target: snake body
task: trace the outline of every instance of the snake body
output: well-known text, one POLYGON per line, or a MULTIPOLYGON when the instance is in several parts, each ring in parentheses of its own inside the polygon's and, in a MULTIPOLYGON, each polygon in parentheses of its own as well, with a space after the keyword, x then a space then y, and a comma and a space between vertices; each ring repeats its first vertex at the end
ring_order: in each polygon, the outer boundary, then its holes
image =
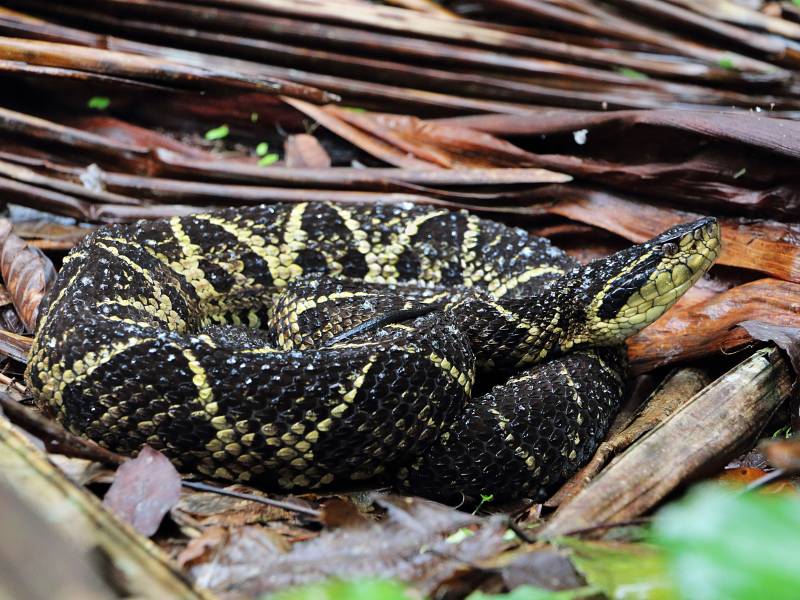
POLYGON ((180 469, 219 479, 287 489, 308 489, 383 476, 416 493, 449 500, 481 495, 542 497, 579 468, 600 442, 621 399, 625 381, 623 340, 657 318, 710 267, 719 252, 719 228, 711 217, 676 227, 653 239, 582 267, 546 240, 467 213, 408 205, 351 205, 304 203, 241 208, 95 230, 67 257, 54 288, 42 304, 26 379, 37 401, 71 430, 119 452, 133 454, 146 444, 164 452, 180 469))

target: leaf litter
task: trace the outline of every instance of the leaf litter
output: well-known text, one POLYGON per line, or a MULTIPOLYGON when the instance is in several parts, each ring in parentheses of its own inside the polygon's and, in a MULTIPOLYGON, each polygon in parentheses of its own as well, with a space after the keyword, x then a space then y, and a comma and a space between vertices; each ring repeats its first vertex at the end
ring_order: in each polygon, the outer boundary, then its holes
MULTIPOLYGON (((38 307, 64 254, 97 224, 179 215, 214 206, 268 201, 413 202, 472 209, 550 236, 585 261, 646 238, 675 223, 708 213, 721 217, 725 240, 720 264, 665 318, 630 341, 633 371, 663 382, 667 365, 701 366, 715 389, 730 390, 729 398, 695 417, 702 426, 676 448, 697 444, 710 468, 756 441, 751 427, 723 445, 716 436, 751 417, 755 398, 769 406, 781 404, 798 361, 797 289, 800 240, 798 101, 791 83, 800 63, 790 49, 800 14, 787 3, 756 8, 732 2, 476 2, 468 15, 457 2, 444 6, 424 0, 394 0, 391 6, 338 0, 186 2, 113 0, 113 11, 90 10, 95 0, 74 7, 35 0, 1 9, 0 71, 13 85, 0 92, 0 190, 6 201, 41 211, 34 219, 1 221, 6 332, 0 330, 4 414, 42 439, 72 476, 102 492, 117 458, 75 439, 13 396, 27 352, 38 307), (498 14, 513 6, 513 25, 498 14)), ((672 581, 688 597, 735 597, 750 584, 742 574, 756 573, 765 589, 798 590, 798 583, 754 555, 770 545, 794 552, 777 530, 793 528, 791 504, 765 505, 749 495, 692 496, 656 516, 654 547, 635 543, 642 530, 582 513, 568 529, 584 532, 556 545, 533 541, 537 528, 560 517, 541 505, 480 506, 492 517, 476 516, 418 499, 352 493, 281 498, 239 486, 223 490, 237 498, 187 488, 161 455, 149 450, 120 467, 105 497, 135 526, 155 539, 198 582, 228 597, 252 597, 287 589, 286 598, 433 597, 509 598, 666 597, 672 581), (719 539, 701 539, 709 513, 726 512, 743 522, 718 524, 719 539), (752 557, 717 552, 738 540, 752 545, 752 557), (616 537, 625 542, 581 541, 575 537, 616 537), (702 576, 684 564, 688 556, 703 566, 702 576), (697 525, 677 532, 668 519, 697 525)), ((605 477, 638 445, 661 440, 692 403, 652 399, 632 408, 567 498, 605 477), (623 456, 602 468, 615 451, 623 456)), ((679 493, 702 471, 677 451, 652 455, 608 490, 608 499, 653 484, 654 472, 679 493)), ((721 477, 751 484, 778 475, 781 489, 796 489, 797 439, 782 437, 761 445, 770 463, 730 468, 721 477)), ((800 424, 791 400, 788 409, 758 416, 770 432, 800 424)), ((650 501, 627 514, 632 523, 658 508, 650 501)))

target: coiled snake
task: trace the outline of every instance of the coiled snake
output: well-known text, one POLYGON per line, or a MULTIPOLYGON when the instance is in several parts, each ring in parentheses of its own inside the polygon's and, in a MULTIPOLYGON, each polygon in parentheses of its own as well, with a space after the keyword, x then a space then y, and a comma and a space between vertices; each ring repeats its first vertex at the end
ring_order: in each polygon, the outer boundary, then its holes
POLYGON ((42 306, 26 379, 37 401, 71 430, 122 453, 135 453, 144 443, 162 451, 181 469, 214 478, 291 489, 306 489, 385 475, 413 492, 445 500, 480 495, 541 497, 575 471, 590 456, 605 433, 624 391, 625 369, 621 350, 624 339, 655 320, 712 265, 719 251, 719 229, 713 217, 676 227, 653 239, 582 267, 546 240, 466 213, 405 205, 347 205, 307 203, 262 206, 98 229, 67 257, 54 288, 42 306))

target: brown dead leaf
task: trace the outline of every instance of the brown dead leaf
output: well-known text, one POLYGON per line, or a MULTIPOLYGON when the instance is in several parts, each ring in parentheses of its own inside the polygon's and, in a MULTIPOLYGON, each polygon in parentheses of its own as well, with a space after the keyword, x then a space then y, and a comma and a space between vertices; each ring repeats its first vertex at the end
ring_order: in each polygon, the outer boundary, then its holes
POLYGON ((746 330, 749 335, 754 339, 761 341, 769 341, 774 343, 779 347, 786 352, 793 367, 796 374, 800 374, 800 327, 783 326, 756 320, 748 320, 738 324, 738 326, 746 330))
POLYGON ((130 524, 143 535, 149 537, 156 532, 163 518, 179 500, 181 491, 181 477, 166 457, 148 446, 144 446, 136 458, 124 463, 118 468, 114 481, 103 499, 103 503, 120 518, 130 524))
POLYGON ((749 343, 753 340, 744 329, 735 327, 740 323, 750 321, 764 321, 774 325, 795 328, 800 327, 800 309, 797 302, 800 292, 800 284, 772 279, 761 279, 734 288, 713 297, 709 300, 683 308, 675 307, 661 319, 631 338, 628 343, 632 369, 637 374, 663 365, 694 359, 723 351, 729 351, 749 343))
MULTIPOLYGON (((538 166, 539 162, 532 155, 511 143, 489 134, 461 126, 425 121, 413 116, 381 113, 355 113, 330 104, 324 108, 325 112, 332 115, 420 159, 444 168, 487 167, 513 167, 538 166)), ((551 182, 570 180, 569 176, 549 171, 552 177, 551 182)), ((543 175, 549 173, 543 169, 543 175)))
POLYGON ((0 222, 0 271, 19 315, 28 331, 34 331, 40 302, 55 281, 56 272, 50 259, 39 249, 30 245, 12 232, 12 223, 3 218, 0 222))
POLYGON ((315 105, 293 98, 286 97, 284 101, 332 132, 348 141, 371 155, 392 165, 404 168, 430 169, 436 166, 432 163, 420 160, 399 150, 391 144, 364 132, 348 123, 338 116, 326 111, 315 105))
MULTIPOLYGON (((284 509, 248 500, 207 492, 194 492, 183 494, 178 502, 171 508, 171 515, 177 523, 195 526, 208 526, 239 527, 252 524, 264 524, 276 521, 285 521, 293 523, 297 521, 297 515, 284 509)), ((232 486, 224 489, 229 490, 240 491, 242 486, 232 486)), ((260 493, 247 488, 247 493, 260 493)))
POLYGON ((229 530, 221 528, 204 540, 197 542, 197 547, 192 549, 184 559, 188 559, 190 575, 197 585, 213 590, 224 597, 226 592, 233 592, 236 597, 248 596, 255 597, 258 593, 252 593, 246 582, 258 579, 270 571, 270 565, 275 564, 276 558, 285 554, 288 550, 287 542, 278 534, 264 527, 258 526, 246 526, 229 530))
POLYGON ((8 290, 4 285, 0 284, 0 307, 5 307, 12 304, 13 300, 8 290))
POLYGON ((183 568, 208 561, 211 557, 213 551, 229 540, 229 532, 225 527, 217 526, 212 526, 205 529, 199 536, 192 538, 186 546, 176 558, 178 565, 183 568))
POLYGON ((563 590, 581 587, 584 583, 567 556, 553 550, 539 550, 522 554, 500 569, 503 581, 508 589, 512 590, 522 585, 530 585, 551 590, 563 590))
MULTIPOLYGON (((551 213, 596 226, 621 236, 635 243, 641 243, 677 224, 694 221, 702 216, 698 213, 682 211, 647 204, 609 193, 572 186, 550 186, 543 190, 541 197, 556 200, 547 210, 551 213)), ((718 264, 750 269, 789 281, 800 282, 800 249, 796 241, 800 232, 795 225, 768 220, 748 221, 741 219, 719 218, 722 237, 722 252, 717 260, 718 264)))
POLYGON ((792 438, 767 440, 760 445, 760 449, 764 452, 770 464, 776 468, 782 469, 790 473, 800 473, 800 437, 794 437, 792 438))
POLYGON ((14 232, 31 244, 42 250, 68 250, 75 246, 87 235, 93 231, 94 227, 81 227, 74 225, 67 225, 43 220, 38 221, 22 221, 14 223, 14 232))
POLYGON ((322 516, 321 521, 328 528, 347 527, 356 527, 369 523, 369 520, 364 516, 356 505, 350 499, 336 497, 326 500, 322 505, 322 516))
MULTIPOLYGON (((721 483, 736 488, 741 489, 767 475, 769 472, 762 469, 749 467, 740 467, 732 469, 726 469, 719 475, 715 479, 721 483)), ((758 488, 758 492, 766 494, 783 493, 797 493, 796 487, 787 481, 777 481, 762 486, 758 488)))
POLYGON ((8 331, 0 329, 0 355, 4 355, 23 363, 27 362, 28 355, 33 341, 33 337, 24 336, 8 331))
POLYGON ((190 573, 199 584, 220 593, 235 589, 238 594, 255 596, 291 586, 320 581, 332 577, 347 579, 363 577, 395 578, 412 584, 424 594, 431 593, 437 585, 473 564, 495 554, 507 544, 503 539, 506 528, 505 518, 497 517, 487 520, 423 499, 390 497, 378 500, 388 511, 387 520, 357 527, 343 527, 325 532, 312 540, 295 543, 288 552, 263 528, 248 527, 232 532, 230 541, 216 552, 212 560, 192 568, 190 573), (448 535, 461 531, 458 535, 448 539, 448 535))
POLYGON ((331 158, 314 135, 304 134, 296 134, 288 137, 284 144, 285 162, 287 168, 313 168, 322 169, 331 167, 331 158))

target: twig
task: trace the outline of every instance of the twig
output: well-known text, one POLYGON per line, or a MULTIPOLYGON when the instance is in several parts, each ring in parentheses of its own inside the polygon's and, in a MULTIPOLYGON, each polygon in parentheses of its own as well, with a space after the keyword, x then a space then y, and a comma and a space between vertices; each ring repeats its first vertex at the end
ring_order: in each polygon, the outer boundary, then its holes
POLYGON ((107 464, 120 464, 128 459, 120 455, 110 451, 89 440, 81 438, 70 433, 57 424, 18 402, 6 390, 0 390, 0 407, 10 421, 43 441, 49 452, 70 457, 86 459, 107 464))
POLYGON ((520 539, 526 543, 531 544, 536 543, 537 539, 529 533, 525 531, 510 517, 507 520, 507 527, 520 539))
POLYGON ((774 482, 783 478, 790 474, 784 469, 780 468, 776 468, 748 484, 740 493, 743 494, 754 491, 770 483, 774 482))
POLYGON ((251 494, 228 490, 200 482, 188 481, 182 481, 182 485, 188 488, 246 500, 255 502, 297 513, 306 515, 317 520, 321 519, 322 515, 320 511, 289 502, 276 500, 251 494))

